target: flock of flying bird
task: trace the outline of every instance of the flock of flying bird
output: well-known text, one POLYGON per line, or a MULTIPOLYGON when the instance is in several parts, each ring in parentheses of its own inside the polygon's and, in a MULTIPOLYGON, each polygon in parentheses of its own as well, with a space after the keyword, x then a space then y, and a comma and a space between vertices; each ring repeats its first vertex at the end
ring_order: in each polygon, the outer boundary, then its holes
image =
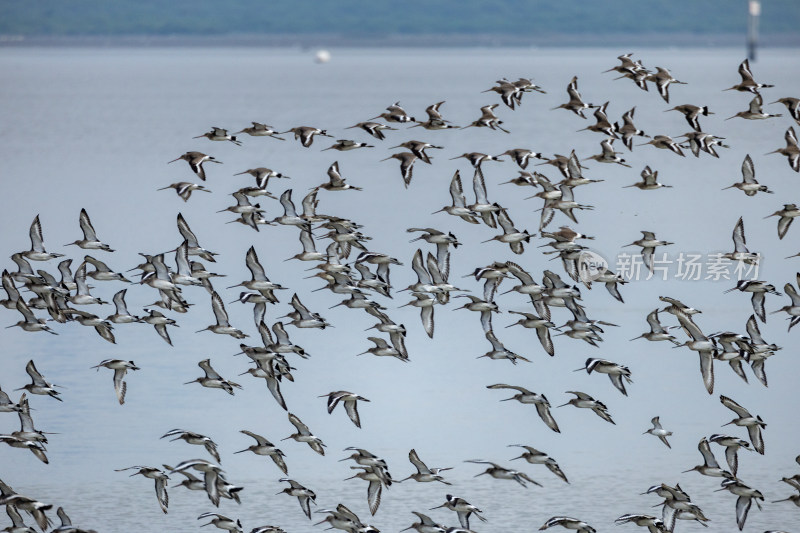
MULTIPOLYGON (((517 147, 498 155, 468 152, 451 159, 465 159, 471 168, 474 204, 465 195, 460 169, 449 180, 450 203, 439 210, 470 225, 502 230, 484 242, 498 241, 520 256, 535 237, 562 261, 563 274, 547 269, 533 274, 515 261, 496 261, 475 268, 470 276, 483 285, 482 295, 470 294, 451 283, 451 250, 461 244, 453 232, 435 228, 407 228, 413 242, 425 241, 431 248, 419 247, 409 260, 417 281, 401 289, 392 285, 389 274, 409 261, 379 252, 359 222, 321 212, 326 194, 362 190, 347 182, 337 160, 327 170, 329 179, 306 194, 298 211, 289 187, 277 196, 267 189, 270 183, 289 176, 262 166, 233 174, 253 176, 255 184, 232 193, 236 204, 221 210, 252 230, 276 232, 275 226, 294 226, 303 250, 289 259, 309 263, 327 290, 346 298, 336 305, 363 310, 377 320, 365 354, 412 361, 404 339, 416 329, 393 321, 386 300, 408 291, 411 299, 405 305, 419 308, 423 332, 433 339, 435 309, 456 302, 455 308, 479 313, 482 332, 491 348, 480 357, 517 363, 531 360, 504 347, 492 322, 500 308, 499 295, 514 292, 531 300, 527 311, 507 310, 521 318, 511 325, 534 330, 545 354, 555 356, 554 333, 597 347, 610 323, 592 318, 582 303, 580 287, 602 282, 612 297, 624 304, 622 287, 629 281, 605 267, 588 274, 581 263, 591 237, 563 224, 557 231, 549 227, 559 212, 576 225, 577 212, 593 208, 575 201, 576 188, 601 181, 584 176, 585 167, 576 153, 550 156, 517 147), (504 206, 490 199, 483 166, 506 160, 518 166, 519 176, 506 182, 542 201, 538 234, 519 229, 504 206), (278 200, 284 214, 268 220, 258 201, 278 200), (557 183, 532 167, 551 164, 563 179, 557 183), (554 319, 572 315, 559 327, 554 319)), ((146 254, 135 275, 116 271, 106 263, 114 250, 99 238, 85 209, 77 217, 84 237, 71 243, 85 256, 73 270, 73 259, 46 250, 42 223, 36 215, 29 229, 31 248, 11 255, 15 267, 2 271, 3 307, 22 316, 14 325, 27 332, 57 334, 64 328, 90 325, 106 342, 115 343, 114 329, 137 323, 151 324, 165 343, 172 345, 170 330, 179 325, 179 316, 204 299, 187 287, 205 287, 215 321, 201 331, 232 336, 252 365, 244 374, 265 380, 269 391, 297 431, 284 439, 294 439, 324 456, 326 445, 287 405, 280 388, 294 381, 292 358, 310 355, 290 337, 286 327, 326 329, 332 325, 322 314, 307 307, 296 292, 290 297, 288 313, 270 325, 266 320, 267 305, 286 308, 277 295, 289 288, 270 280, 253 244, 243 257, 252 277, 222 289, 212 267, 216 253, 203 248, 182 213, 177 214, 178 239, 172 251, 146 254), (254 325, 239 330, 230 323, 225 305, 252 305, 254 325), (130 313, 125 300, 128 289, 151 292, 156 301, 140 314, 130 313), (112 298, 114 314, 99 311, 107 302, 93 295, 89 280, 101 285, 110 282, 119 288, 112 298), (222 295, 233 289, 239 296, 226 304, 222 295), (256 331, 261 342, 245 341, 256 331), (55 264, 59 273, 37 266, 55 264)), ((705 333, 696 319, 700 311, 668 295, 645 319, 650 329, 636 338, 669 343, 698 353, 703 384, 710 395, 714 390, 714 362, 725 361, 747 383, 746 364, 765 387, 768 383, 764 362, 781 348, 763 339, 758 324, 767 322, 766 295, 781 296, 773 284, 758 280, 740 280, 730 290, 751 294, 753 311, 742 332, 705 333), (659 313, 672 314, 678 325, 662 325, 659 313)), ((567 84, 568 101, 557 107, 584 118, 591 109, 596 122, 583 129, 602 135, 601 153, 583 159, 631 167, 613 145, 618 139, 629 151, 646 144, 685 157, 685 150, 718 158, 725 139, 702 131, 700 120, 713 113, 708 107, 683 104, 665 110, 683 113, 691 129, 681 142, 666 135, 649 136, 634 125, 635 107, 624 113, 621 126, 607 117, 607 105, 586 104, 578 91, 577 76, 567 84), (650 140, 634 145, 636 137, 650 140)), ((427 120, 416 120, 397 103, 378 115, 348 127, 370 135, 374 144, 333 136, 323 129, 301 125, 282 132, 258 122, 233 134, 217 126, 197 138, 243 145, 240 135, 273 138, 289 150, 289 134, 305 148, 316 147, 325 136, 336 140, 322 150, 371 149, 388 137, 459 128, 443 117, 441 101, 426 108, 427 120)), ((698 446, 704 463, 689 470, 721 479, 721 488, 736 496, 735 517, 741 531, 753 502, 760 508, 765 496, 737 477, 739 449, 765 454, 764 419, 723 394, 719 401, 737 416, 727 424, 746 429, 747 439, 722 433, 703 437, 698 446), (710 443, 723 447, 728 470, 717 463, 710 443)), ((167 485, 203 492, 216 508, 224 498, 240 502, 247 492, 227 479, 216 444, 209 436, 174 428, 161 437, 204 447, 211 459, 189 459, 172 466, 131 466, 118 469, 154 480, 158 506, 168 513, 167 485)), ((21 429, 0 436, 1 443, 29 452, 47 464, 47 433, 35 428, 28 395, 43 395, 62 402, 62 394, 30 360, 25 369, 32 380, 16 400, 0 389, 0 412, 19 415, 21 429)), ((256 441, 240 452, 269 457, 283 476, 278 480, 289 485, 278 493, 296 497, 306 518, 320 512, 328 526, 351 533, 378 532, 345 506, 311 511, 317 494, 289 476, 284 453, 266 437, 246 429, 240 432, 256 441)), ((367 450, 351 446, 352 478, 366 481, 369 512, 376 516, 384 489, 403 480, 448 484, 444 468, 430 468, 412 448, 407 457, 417 472, 394 482, 385 461, 367 450)), ((623 514, 616 521, 645 527, 652 533, 674 531, 679 519, 704 523, 710 520, 680 487, 661 483, 645 491, 663 498, 661 515, 623 514)), ((24 523, 19 511, 28 512, 42 531, 92 531, 74 527, 62 507, 57 513, 63 525, 52 528, 51 505, 21 494, 0 481, 0 500, 13 524, 4 532, 36 531, 24 523)), ((501 105, 517 110, 526 94, 545 91, 527 78, 514 81, 502 79, 485 92, 497 92, 502 102, 481 107, 480 117, 463 128, 485 128, 509 134, 495 110, 501 105)), ((456 512, 459 527, 447 526, 414 509, 417 520, 407 528, 423 533, 459 533, 471 531, 470 518, 487 521, 478 507, 449 493, 439 507, 456 512)), ((652 83, 665 102, 670 103, 670 85, 681 84, 664 68, 647 69, 627 53, 612 70, 647 91, 652 83)), ((221 162, 201 151, 190 151, 173 160, 186 162, 199 182, 187 181, 168 185, 185 203, 217 175, 207 164, 221 162)), ((430 152, 444 147, 408 139, 392 148, 404 150, 384 158, 398 160, 404 187, 412 187, 414 164, 432 164, 430 152)), ((761 91, 773 86, 756 81, 746 60, 738 67, 742 82, 727 89, 753 95, 747 109, 729 118, 768 119, 782 116, 764 112, 761 91)), ((507 399, 534 406, 544 425, 557 434, 561 431, 546 396, 516 384, 492 383, 486 388, 514 393, 507 399)), ((591 356, 578 371, 606 375, 623 396, 632 379, 628 366, 591 356)), ((113 385, 118 403, 125 404, 128 374, 140 369, 133 361, 106 358, 90 368, 113 370, 113 385)), ((328 414, 340 404, 355 427, 363 427, 358 407, 370 399, 348 390, 326 392, 328 414)), ((197 362, 203 375, 189 383, 233 394, 243 386, 218 374, 209 358, 197 362)), ((477 475, 542 486, 526 473, 484 459, 467 459, 485 469, 477 475)), ((577 389, 563 405, 589 410, 611 425, 615 423, 605 403, 577 389)), ((570 483, 554 458, 530 445, 510 444, 525 451, 515 459, 545 466, 562 481, 570 483)), ((723 257, 754 265, 761 256, 748 250, 742 217, 733 228, 733 251, 723 257)), ((756 181, 753 158, 744 156, 741 181, 731 185, 749 196, 772 191, 756 181)), ((671 245, 648 230, 628 246, 640 247, 643 264, 652 271, 656 248, 671 245)), ((786 313, 790 329, 800 322, 800 294, 790 282, 783 289, 791 301, 773 313, 786 313)), ((786 157, 792 170, 800 173, 800 151, 793 125, 785 133, 786 146, 774 152, 786 157)), ((558 526, 587 533, 596 529, 578 518, 554 515, 538 529, 558 526)), ((206 511, 197 518, 231 532, 244 531, 239 519, 206 511)), ((793 203, 769 215, 778 218, 778 237, 782 240, 800 209, 793 203)), ((640 181, 628 186, 647 191, 671 186, 657 182, 658 172, 646 166, 640 181)), ((671 434, 656 415, 645 433, 657 437, 668 447, 671 434)), ((794 492, 782 500, 800 507, 800 473, 782 479, 794 492)), ((772 103, 785 105, 791 118, 800 126, 800 98, 784 97, 772 103)), ((280 526, 253 527, 252 533, 282 533, 280 526)))

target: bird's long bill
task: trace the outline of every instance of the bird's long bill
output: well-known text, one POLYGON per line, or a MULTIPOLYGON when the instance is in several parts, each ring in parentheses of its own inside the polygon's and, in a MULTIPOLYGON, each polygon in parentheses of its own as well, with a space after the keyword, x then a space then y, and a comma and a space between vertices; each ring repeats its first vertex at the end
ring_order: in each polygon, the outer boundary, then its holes
POLYGON ((568 401, 567 403, 556 406, 556 408, 559 408, 570 404, 569 403, 568 401))
POLYGON ((166 163, 168 164, 182 159, 182 157, 178 157, 178 158, 172 160, 166 163))

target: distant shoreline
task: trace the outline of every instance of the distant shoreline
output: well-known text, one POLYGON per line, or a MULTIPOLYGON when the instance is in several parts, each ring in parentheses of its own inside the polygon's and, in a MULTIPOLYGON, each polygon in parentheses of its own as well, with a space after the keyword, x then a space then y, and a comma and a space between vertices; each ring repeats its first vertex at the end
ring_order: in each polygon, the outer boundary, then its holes
MULTIPOLYGON (((352 36, 321 34, 261 35, 180 35, 44 36, 0 35, 0 47, 180 47, 267 47, 300 48, 341 47, 352 48, 479 47, 660 47, 690 48, 695 47, 726 47, 745 46, 745 36, 741 34, 641 34, 559 34, 531 36, 480 34, 416 35, 403 34, 376 36, 352 36)), ((761 35, 759 47, 800 47, 800 33, 761 35)))

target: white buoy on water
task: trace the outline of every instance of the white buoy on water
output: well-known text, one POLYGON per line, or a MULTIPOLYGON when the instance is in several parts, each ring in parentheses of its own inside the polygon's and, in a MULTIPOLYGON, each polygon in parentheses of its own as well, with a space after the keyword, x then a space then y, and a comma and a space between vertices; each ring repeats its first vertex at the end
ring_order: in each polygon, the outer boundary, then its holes
POLYGON ((315 56, 315 62, 318 63, 326 63, 330 61, 331 57, 330 51, 326 50, 323 49, 318 51, 317 52, 315 56))

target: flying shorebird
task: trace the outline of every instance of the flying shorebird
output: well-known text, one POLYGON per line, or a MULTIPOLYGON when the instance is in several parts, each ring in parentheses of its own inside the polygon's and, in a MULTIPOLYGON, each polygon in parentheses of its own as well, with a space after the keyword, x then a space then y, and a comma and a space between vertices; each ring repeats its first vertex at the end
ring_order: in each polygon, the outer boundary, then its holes
POLYGON ((88 214, 85 209, 81 209, 79 217, 79 224, 83 234, 84 238, 68 244, 69 245, 76 245, 83 249, 96 250, 101 250, 109 252, 113 252, 113 250, 106 244, 99 241, 89 218, 88 214))
POLYGON ((370 400, 354 393, 346 391, 335 391, 318 397, 328 397, 327 406, 328 413, 331 414, 336 406, 341 401, 343 404, 348 416, 355 425, 356 427, 361 428, 360 417, 357 408, 357 401, 359 400, 369 402, 370 400))
POLYGON ((766 154, 767 155, 774 153, 778 153, 787 157, 790 167, 796 172, 800 172, 800 148, 798 145, 798 139, 792 126, 786 132, 784 136, 786 143, 786 147, 775 150, 766 154))
POLYGON ((219 388, 225 390, 229 395, 234 395, 234 387, 239 389, 243 388, 239 384, 223 378, 211 367, 210 359, 204 359, 197 364, 204 371, 205 376, 197 378, 184 384, 198 383, 207 388, 219 388))
POLYGON ((750 443, 742 439, 722 434, 713 434, 708 438, 709 442, 713 442, 725 447, 725 455, 727 463, 730 468, 730 472, 734 477, 737 475, 738 465, 738 455, 737 453, 740 448, 750 450, 750 443))
POLYGON ((418 158, 413 152, 402 152, 393 154, 386 158, 380 161, 385 161, 391 159, 397 159, 400 163, 400 169, 403 182, 405 187, 408 188, 411 182, 413 175, 413 165, 418 158))
POLYGON ((656 247, 661 246, 673 245, 674 243, 656 239, 654 232, 646 231, 641 231, 643 237, 626 246, 641 246, 643 262, 650 272, 653 272, 654 264, 654 254, 656 247))
POLYGON ((175 159, 167 163, 171 163, 180 160, 186 160, 192 170, 202 181, 206 181, 206 175, 202 165, 206 162, 219 163, 223 163, 217 160, 212 156, 207 155, 201 152, 194 151, 190 151, 175 159))
POLYGON ((296 481, 288 478, 280 478, 278 482, 287 482, 291 485, 276 494, 288 494, 286 495, 297 497, 301 508, 306 516, 310 519, 311 515, 310 504, 315 503, 316 496, 315 492, 305 487, 296 481))
POLYGON ((331 325, 318 313, 312 313, 300 300, 296 292, 291 299, 290 303, 294 311, 285 316, 292 318, 291 322, 287 323, 299 328, 313 328, 324 329, 331 325))
POLYGON ((743 217, 739 217, 732 234, 732 239, 734 243, 734 252, 723 254, 722 257, 729 259, 732 261, 741 261, 747 264, 753 265, 758 263, 760 257, 760 253, 752 253, 747 249, 743 221, 743 217))
POLYGON ((784 97, 779 99, 769 104, 774 104, 779 103, 784 104, 789 112, 790 116, 800 125, 800 98, 788 97, 784 97))
POLYGON ((445 147, 433 145, 427 142, 414 140, 410 140, 402 143, 396 146, 390 147, 390 149, 401 148, 405 148, 409 150, 419 159, 428 164, 431 164, 431 157, 424 151, 427 149, 442 149, 445 147))
POLYGON ((463 528, 469 529, 469 518, 473 515, 485 522, 488 520, 480 514, 482 511, 462 498, 447 494, 445 503, 431 509, 431 510, 443 507, 456 512, 460 523, 463 528))
POLYGON ((596 533, 595 529, 585 522, 581 520, 564 516, 554 516, 547 520, 538 530, 545 530, 554 526, 559 526, 577 531, 579 533, 596 533))
POLYGON ((781 293, 775 290, 774 286, 763 281, 757 280, 739 280, 734 287, 723 292, 727 293, 736 290, 743 292, 748 292, 752 293, 751 303, 753 307, 755 315, 759 317, 763 323, 767 320, 764 306, 766 293, 774 294, 781 297, 781 293))
POLYGON ((169 501, 168 495, 166 490, 167 482, 169 478, 168 474, 157 468, 145 466, 133 466, 114 470, 117 472, 125 471, 135 469, 136 471, 130 476, 140 475, 155 480, 155 491, 160 508, 166 515, 169 501))
POLYGON ((276 139, 281 140, 285 140, 285 138, 277 137, 278 133, 274 129, 273 127, 265 124, 264 123, 254 122, 251 121, 252 126, 243 129, 239 131, 234 134, 245 133, 251 136, 269 136, 276 139))
POLYGON ((741 83, 732 86, 723 90, 734 90, 742 92, 750 92, 758 95, 761 88, 772 88, 774 85, 759 83, 755 81, 749 64, 749 60, 745 59, 738 67, 738 72, 742 79, 741 83))
POLYGON ((574 76, 566 88, 569 97, 569 101, 554 108, 553 110, 562 108, 571 111, 582 118, 586 119, 587 117, 582 113, 586 109, 598 107, 596 105, 584 103, 578 90, 577 76, 574 76))
POLYGON ((723 189, 736 188, 742 191, 748 196, 754 196, 759 192, 763 192, 771 194, 774 193, 765 185, 759 184, 755 177, 755 171, 753 162, 749 154, 747 154, 742 164, 742 181, 729 186, 723 189))
POLYGON ((297 430, 297 432, 281 440, 293 439, 298 442, 306 442, 313 450, 321 455, 324 455, 324 443, 317 437, 312 434, 309 429, 297 416, 291 413, 288 413, 289 422, 293 424, 297 430))
POLYGON ((677 111, 682 113, 693 130, 698 132, 702 131, 698 118, 700 115, 707 116, 714 113, 709 111, 708 106, 698 106, 690 104, 684 104, 665 110, 665 112, 672 111, 677 111))
POLYGON ((560 433, 560 430, 550 411, 550 403, 544 395, 536 393, 522 387, 518 386, 503 384, 488 385, 486 388, 491 389, 510 389, 520 391, 512 397, 501 400, 502 401, 516 400, 524 404, 535 404, 538 414, 544 423, 553 431, 560 433))
POLYGON ((638 129, 633 122, 634 113, 636 108, 634 106, 622 116, 623 126, 616 126, 616 131, 621 134, 623 144, 631 151, 633 147, 633 136, 640 136, 647 138, 651 137, 643 131, 638 129))
POLYGON ((684 472, 696 471, 703 475, 713 477, 722 477, 728 479, 732 479, 733 475, 729 472, 721 468, 715 458, 710 448, 709 442, 707 438, 703 436, 698 445, 698 449, 703 457, 704 461, 703 465, 698 465, 684 472))
POLYGON ((167 317, 159 311, 148 309, 145 310, 150 314, 140 319, 144 322, 153 325, 156 331, 162 339, 164 339, 172 347, 172 343, 166 326, 169 325, 178 326, 175 320, 167 317))
POLYGON ((596 400, 589 395, 585 393, 577 391, 565 391, 576 396, 564 404, 557 406, 560 407, 570 405, 581 408, 590 408, 597 416, 610 423, 615 424, 607 410, 607 407, 601 402, 596 400))
MULTIPOLYGON (((784 292, 790 297, 791 303, 771 313, 772 314, 783 312, 787 313, 789 322, 788 332, 789 330, 800 322, 800 295, 791 283, 786 283, 784 287, 784 292)), ((798 273, 796 278, 797 280, 798 286, 800 286, 800 273, 798 273)))
POLYGON ((207 330, 219 334, 227 334, 237 339, 241 339, 247 337, 242 331, 231 326, 229 321, 228 316, 221 298, 215 290, 211 295, 212 299, 212 309, 215 315, 216 323, 197 331, 198 332, 206 331, 207 330))
POLYGON ((213 525, 220 529, 226 530, 232 533, 242 533, 242 526, 239 519, 233 519, 221 514, 210 512, 205 512, 197 517, 198 520, 213 517, 210 522, 201 525, 201 527, 213 525))
POLYGON ((589 375, 593 372, 603 373, 608 375, 612 383, 623 395, 627 396, 625 385, 625 381, 632 383, 630 370, 625 366, 603 359, 597 358, 588 358, 585 363, 585 366, 574 371, 586 370, 589 375))
POLYGON ((686 137, 690 149, 695 157, 699 157, 700 151, 706 152, 716 158, 720 158, 714 147, 715 146, 719 146, 723 148, 730 148, 730 146, 720 142, 725 139, 708 133, 692 131, 681 135, 681 137, 686 137))
POLYGON ((345 139, 338 139, 336 143, 327 148, 323 149, 322 151, 333 149, 339 151, 347 151, 359 148, 371 148, 375 146, 370 145, 365 142, 358 142, 353 140, 345 139))
POLYGON ((100 367, 103 367, 114 370, 113 382, 116 394, 120 405, 124 404, 127 387, 124 377, 128 370, 133 371, 141 369, 135 365, 133 361, 128 361, 117 359, 106 359, 97 365, 93 366, 98 372, 100 367))
POLYGON ((195 255, 200 257, 204 260, 212 262, 216 262, 214 256, 218 254, 205 249, 200 246, 197 237, 192 231, 182 214, 180 212, 177 216, 177 228, 183 239, 187 241, 188 251, 189 255, 195 255))
POLYGON ((763 104, 763 99, 760 94, 756 94, 749 104, 748 110, 738 112, 733 116, 727 118, 727 120, 739 117, 750 120, 764 119, 777 117, 781 117, 781 114, 774 114, 764 113, 762 108, 763 104))
POLYGON ((673 83, 678 84, 686 84, 686 82, 679 81, 672 76, 669 70, 661 67, 656 67, 656 73, 649 74, 646 78, 647 81, 651 81, 655 83, 660 94, 665 102, 669 103, 669 85, 673 83))
POLYGON ((453 469, 452 467, 440 468, 429 468, 419 457, 415 449, 411 449, 408 455, 409 461, 414 465, 417 470, 417 472, 403 479, 397 481, 398 483, 409 479, 412 479, 418 482, 432 482, 437 481, 450 486, 452 484, 444 480, 440 474, 440 472, 453 469))
POLYGON ((43 395, 47 395, 59 401, 64 401, 59 397, 60 393, 54 388, 58 386, 47 381, 41 373, 36 368, 32 358, 27 364, 25 368, 26 372, 30 377, 33 382, 15 390, 25 390, 32 394, 43 395))
POLYGON ((299 126, 290 129, 284 132, 280 132, 279 134, 292 133, 294 134, 294 139, 297 140, 299 139, 303 147, 307 148, 311 146, 316 135, 328 137, 333 137, 328 134, 326 130, 308 126, 299 126))
POLYGON ((667 135, 656 135, 651 140, 637 146, 643 146, 649 144, 655 146, 656 148, 667 149, 685 158, 685 156, 681 148, 680 144, 667 135))
POLYGON ((524 317, 513 324, 505 327, 510 327, 516 325, 520 325, 526 328, 531 328, 535 329, 540 342, 547 355, 554 356, 554 346, 550 334, 550 329, 555 328, 555 324, 532 313, 521 312, 517 311, 509 310, 509 313, 522 315, 524 317))
POLYGON ((516 365, 518 360, 530 362, 530 360, 506 348, 500 340, 499 340, 491 329, 485 332, 486 339, 490 342, 492 349, 477 358, 485 357, 494 360, 509 360, 512 364, 516 365))
POLYGON ((662 519, 650 515, 640 514, 625 514, 616 519, 615 520, 615 524, 632 523, 638 526, 648 528, 649 533, 667 533, 666 527, 662 519))
POLYGON ((46 252, 43 243, 43 239, 42 226, 38 215, 36 215, 29 229, 29 235, 31 243, 31 250, 22 252, 20 254, 29 260, 38 261, 45 261, 59 257, 63 257, 63 254, 51 253, 46 252))
POLYGON ((219 463, 220 461, 220 457, 217 448, 217 444, 209 437, 195 432, 178 429, 171 429, 159 438, 174 437, 170 441, 182 440, 189 444, 196 445, 202 445, 211 456, 219 463))
POLYGON ((795 217, 800 216, 800 208, 795 204, 784 204, 783 208, 764 218, 769 218, 775 216, 779 217, 777 228, 779 239, 783 239, 792 223, 795 217))
POLYGON ((467 222, 474 224, 479 224, 475 217, 480 215, 466 206, 466 201, 460 176, 459 170, 456 171, 451 180, 449 189, 452 201, 452 205, 446 206, 433 213, 445 212, 454 216, 458 216, 467 222))
POLYGON ((382 130, 395 130, 397 129, 384 124, 376 122, 368 121, 360 122, 352 126, 346 128, 344 129, 360 128, 366 132, 370 135, 380 140, 384 140, 385 136, 382 130))
POLYGON ((640 174, 642 181, 634 183, 635 184, 625 186, 625 188, 636 187, 642 190, 653 190, 661 188, 670 188, 673 186, 664 184, 657 182, 658 171, 653 171, 649 165, 644 168, 640 174))
POLYGON ((328 168, 327 173, 329 177, 329 181, 314 188, 315 190, 322 189, 333 191, 356 190, 360 191, 362 188, 345 183, 345 179, 340 173, 338 161, 336 161, 328 168))
POLYGON ((503 230, 503 233, 495 236, 483 242, 488 242, 494 240, 500 242, 509 244, 512 251, 516 254, 522 254, 524 250, 523 242, 529 243, 531 236, 527 230, 520 231, 514 226, 513 221, 504 209, 498 211, 496 215, 497 222, 503 230))
POLYGON ((665 430, 662 426, 660 422, 660 417, 656 416, 651 419, 651 423, 653 424, 653 428, 650 428, 642 434, 650 434, 656 436, 669 448, 672 448, 667 440, 667 437, 673 434, 671 431, 665 430))
POLYGON ((724 480, 721 484, 722 490, 727 490, 738 497, 736 504, 736 517, 737 525, 740 531, 744 528, 745 522, 752 503, 754 500, 760 511, 762 508, 758 500, 764 501, 764 497, 762 493, 756 489, 751 488, 740 480, 735 478, 724 480))
POLYGON ((506 133, 510 133, 509 131, 502 127, 503 121, 498 118, 494 112, 494 109, 500 104, 493 104, 481 107, 481 117, 474 121, 470 124, 461 128, 462 129, 473 127, 487 127, 493 130, 500 130, 506 133))
POLYGON ((170 475, 176 472, 180 472, 191 468, 204 474, 204 482, 207 495, 212 504, 218 507, 221 495, 220 486, 224 486, 223 482, 224 480, 222 468, 219 465, 203 459, 191 459, 181 462, 168 472, 170 475))
POLYGON ((240 146, 241 142, 237 140, 235 136, 228 133, 227 129, 221 128, 214 126, 210 131, 201 135, 193 137, 193 139, 202 138, 207 138, 213 141, 228 141, 240 146))
POLYGON ((537 158, 535 159, 546 160, 540 152, 533 152, 532 150, 520 148, 510 149, 494 157, 498 158, 504 155, 509 156, 520 168, 525 169, 527 166, 531 158, 537 158))
POLYGON ((650 331, 630 340, 635 340, 639 338, 644 338, 650 341, 657 341, 668 340, 674 344, 679 345, 678 341, 671 335, 667 331, 674 326, 666 327, 662 326, 658 319, 658 315, 659 309, 656 309, 647 315, 647 321, 650 327, 650 331))
POLYGON ((521 486, 527 488, 526 482, 529 482, 541 487, 542 485, 531 478, 525 473, 503 467, 493 462, 481 460, 466 460, 465 462, 490 465, 485 471, 478 474, 475 477, 483 475, 489 475, 496 479, 505 479, 517 481, 521 486))
POLYGON ((284 453, 268 440, 262 436, 247 430, 241 430, 240 432, 251 437, 256 440, 256 444, 254 444, 245 449, 233 453, 242 453, 247 451, 251 451, 257 455, 269 456, 275 464, 284 474, 288 474, 288 470, 284 458, 284 453))
POLYGON ((764 423, 760 416, 754 416, 746 409, 728 397, 721 395, 720 400, 723 405, 736 413, 738 417, 723 425, 734 424, 738 426, 743 426, 747 428, 751 443, 756 451, 760 454, 764 455, 764 441, 761 433, 761 429, 766 427, 766 423, 764 423))
POLYGON ((251 274, 251 280, 242 282, 236 285, 226 288, 242 287, 262 293, 271 303, 277 303, 278 301, 274 296, 272 291, 285 289, 285 287, 270 281, 267 277, 264 269, 259 260, 254 246, 251 246, 246 253, 246 265, 251 274))
POLYGON ((382 118, 388 122, 397 123, 403 123, 416 122, 415 118, 408 115, 404 109, 400 105, 399 101, 386 108, 387 112, 381 114, 368 120, 374 120, 380 118, 382 118))
POLYGON ((189 200, 193 191, 212 192, 201 185, 188 182, 176 182, 164 187, 157 189, 158 191, 173 188, 177 194, 185 203, 189 200))
POLYGON ((523 459, 532 464, 543 464, 554 474, 566 483, 570 483, 564 473, 554 459, 545 453, 529 446, 518 444, 513 444, 508 447, 520 447, 525 449, 526 451, 519 456, 512 459, 523 459))

